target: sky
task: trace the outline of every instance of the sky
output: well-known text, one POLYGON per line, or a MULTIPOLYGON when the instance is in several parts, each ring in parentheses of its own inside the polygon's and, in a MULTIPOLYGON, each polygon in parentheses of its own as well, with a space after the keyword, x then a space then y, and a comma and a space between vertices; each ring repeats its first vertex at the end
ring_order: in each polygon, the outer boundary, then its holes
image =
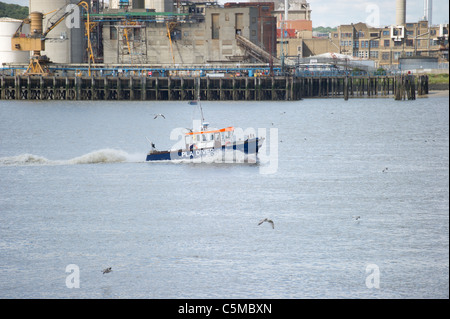
MULTIPOLYGON (((335 27, 342 24, 346 24, 362 22, 366 22, 374 26, 387 26, 395 23, 395 0, 375 0, 371 1, 359 0, 307 0, 310 4, 313 27, 322 26, 326 26, 335 27)), ((449 23, 449 0, 433 0, 432 24, 449 23)), ((423 15, 423 0, 407 0, 406 18, 406 22, 417 22, 423 15)), ((29 6, 29 0, 0 0, 4 2, 29 6)), ((239 0, 231 0, 228 2, 239 2, 239 0)), ((222 3, 229 1, 223 0, 218 1, 222 3)), ((244 3, 249 1, 240 1, 244 3)))
MULTIPOLYGON (((313 27, 322 26, 329 26, 334 27, 343 24, 366 22, 373 24, 378 21, 379 27, 395 24, 395 0, 377 0, 373 1, 355 0, 309 0, 311 11, 311 18, 313 23, 313 27), (377 15, 380 19, 375 19, 377 15)), ((449 23, 449 0, 433 0, 432 20, 432 24, 449 23)), ((416 22, 423 17, 424 13, 423 0, 406 0, 406 22, 416 22)))

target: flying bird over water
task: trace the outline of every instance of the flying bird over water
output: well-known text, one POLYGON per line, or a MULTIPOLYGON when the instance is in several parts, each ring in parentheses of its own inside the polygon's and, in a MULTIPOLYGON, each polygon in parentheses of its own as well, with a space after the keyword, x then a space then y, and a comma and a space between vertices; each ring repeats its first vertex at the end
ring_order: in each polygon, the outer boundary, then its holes
POLYGON ((360 216, 354 216, 352 217, 356 220, 359 220, 360 218, 360 216))
POLYGON ((162 114, 155 114, 154 119, 155 119, 160 116, 164 118, 165 120, 165 116, 162 114))
POLYGON ((273 229, 274 229, 274 222, 271 220, 267 218, 266 218, 262 220, 258 223, 258 226, 265 222, 266 222, 270 223, 273 229))
POLYGON ((102 269, 103 274, 108 273, 112 271, 111 267, 107 268, 103 270, 102 269))

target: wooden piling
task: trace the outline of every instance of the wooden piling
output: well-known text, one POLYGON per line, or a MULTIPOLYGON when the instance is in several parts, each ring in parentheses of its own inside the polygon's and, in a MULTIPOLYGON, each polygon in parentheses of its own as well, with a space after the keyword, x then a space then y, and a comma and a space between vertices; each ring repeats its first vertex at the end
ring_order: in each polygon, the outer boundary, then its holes
POLYGON ((348 85, 348 77, 347 75, 344 79, 344 100, 347 101, 348 99, 348 92, 349 94, 348 85))

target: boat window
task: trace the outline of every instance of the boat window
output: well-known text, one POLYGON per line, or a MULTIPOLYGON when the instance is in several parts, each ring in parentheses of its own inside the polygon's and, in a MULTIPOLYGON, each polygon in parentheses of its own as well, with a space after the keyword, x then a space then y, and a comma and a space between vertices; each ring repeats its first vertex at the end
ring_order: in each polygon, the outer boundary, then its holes
POLYGON ((202 134, 202 139, 203 141, 207 141, 206 136, 205 134, 202 134))
POLYGON ((220 134, 219 133, 215 133, 215 140, 218 141, 220 140, 220 134))

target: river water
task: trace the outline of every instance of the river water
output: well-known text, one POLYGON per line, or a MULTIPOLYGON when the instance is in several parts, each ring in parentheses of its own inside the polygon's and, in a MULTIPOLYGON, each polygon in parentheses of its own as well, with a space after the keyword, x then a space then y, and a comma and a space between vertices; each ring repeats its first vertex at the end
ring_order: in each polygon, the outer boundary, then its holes
POLYGON ((388 99, 310 99, 293 102, 202 102, 206 119, 216 127, 234 126, 266 133, 268 146, 258 163, 196 163, 144 162, 150 139, 160 149, 169 148, 177 142, 169 138, 174 128, 190 127, 199 110, 185 102, 61 102, 0 101, 0 298, 382 298, 449 298, 449 94, 408 101, 388 99), (257 225, 263 217, 273 220, 274 228, 267 222, 257 225), (112 267, 112 272, 103 275, 102 269, 112 267), (159 112, 166 116, 153 119, 159 112))

